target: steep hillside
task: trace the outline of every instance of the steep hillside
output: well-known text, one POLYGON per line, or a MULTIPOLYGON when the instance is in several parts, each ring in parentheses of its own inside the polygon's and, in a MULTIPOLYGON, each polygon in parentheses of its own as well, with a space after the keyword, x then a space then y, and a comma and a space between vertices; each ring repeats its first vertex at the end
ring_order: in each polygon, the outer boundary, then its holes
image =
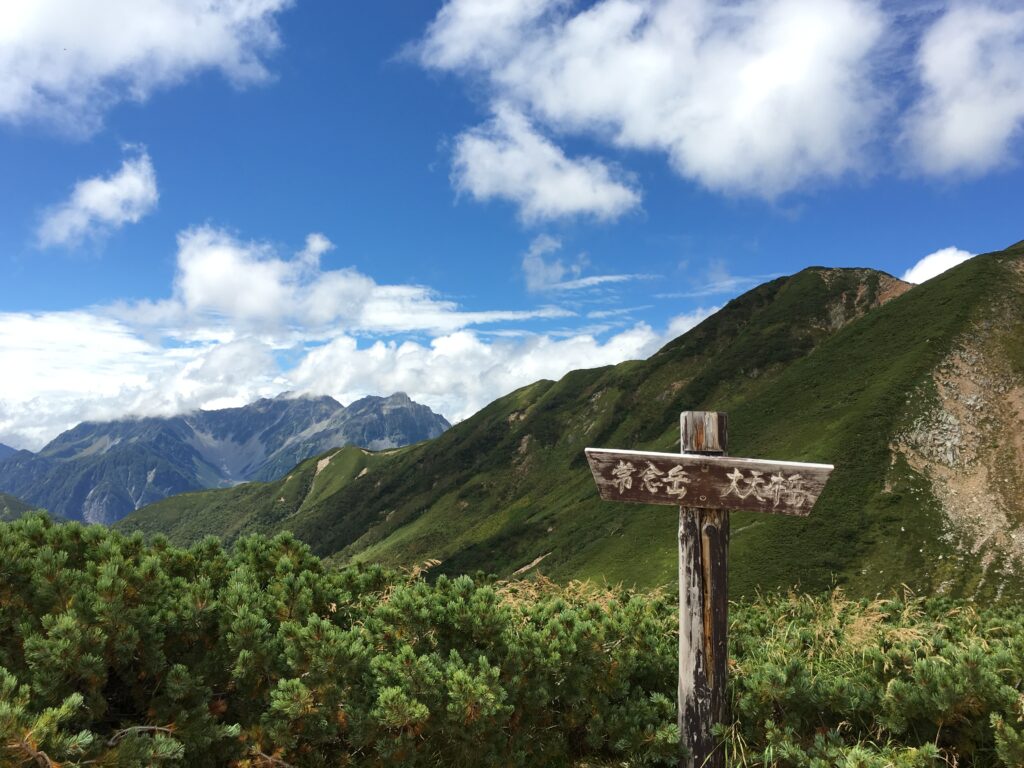
POLYGON ((367 397, 346 407, 329 397, 297 397, 289 395, 260 400, 244 407, 192 413, 172 418, 127 419, 105 423, 86 422, 62 434, 36 454, 21 450, 0 463, 0 488, 71 519, 108 524, 141 507, 182 492, 233 485, 246 480, 277 477, 307 457, 338 446, 354 444, 381 448, 407 444, 435 437, 449 427, 446 420, 400 393, 387 398, 367 397))
MULTIPOLYGON (((506 574, 538 561, 545 572, 558 577, 584 575, 649 585, 670 581, 675 568, 674 513, 669 509, 626 507, 600 503, 583 459, 584 446, 601 445, 671 450, 678 445, 678 411, 690 408, 717 408, 733 412, 733 453, 757 449, 762 455, 785 459, 834 460, 845 438, 811 428, 784 413, 797 403, 783 402, 774 417, 756 405, 761 397, 793 387, 791 371, 843 337, 857 339, 852 329, 906 299, 889 302, 910 288, 891 277, 868 270, 811 269, 755 288, 646 361, 571 373, 559 382, 542 381, 504 397, 434 441, 397 452, 366 473, 263 530, 287 527, 309 541, 321 553, 347 558, 410 562, 439 556, 446 571, 486 569, 506 574)), ((176 518, 176 510, 166 503, 128 518, 122 526, 166 531, 179 540, 208 533, 222 533, 216 520, 194 525, 204 515, 195 509, 186 528, 176 518)), ((844 558, 846 531, 840 529, 829 547, 817 547, 820 523, 808 531, 809 569, 797 569, 824 584, 831 579, 832 561, 844 565, 856 558, 844 558)), ((782 557, 765 570, 756 555, 750 563, 734 567, 734 581, 743 592, 756 583, 782 583, 794 576, 782 557)), ((736 518, 736 552, 743 553, 743 537, 754 542, 758 528, 775 531, 778 522, 736 518)), ((846 363, 813 370, 826 384, 864 386, 861 372, 843 379, 846 363)), ((859 403, 845 394, 834 399, 835 418, 858 419, 848 408, 859 403)), ((812 397, 803 410, 820 406, 812 397)), ((848 524, 826 510, 835 523, 848 524)), ((785 538, 795 529, 781 529, 785 538)))
POLYGON ((273 482, 249 482, 229 489, 209 490, 176 495, 142 509, 113 526, 125 530, 137 530, 148 534, 162 533, 183 544, 191 544, 208 535, 216 535, 228 541, 249 533, 287 529, 296 516, 314 510, 349 483, 381 465, 394 452, 376 453, 352 446, 333 450, 302 462, 286 475, 273 482))
MULTIPOLYGON (((676 566, 674 510, 600 502, 582 454, 586 446, 677 450, 679 410, 724 410, 729 414, 731 454, 832 463, 837 468, 814 513, 806 520, 736 512, 733 516, 730 581, 736 596, 796 584, 813 591, 837 583, 866 596, 904 584, 926 593, 966 595, 980 600, 1024 595, 1024 383, 1024 242, 1003 252, 981 256, 915 288, 871 271, 812 269, 759 286, 645 361, 570 373, 558 382, 540 381, 500 399, 435 440, 394 452, 357 474, 342 472, 333 490, 275 519, 248 514, 244 504, 233 504, 231 514, 252 530, 292 529, 319 552, 339 560, 375 560, 405 564, 440 558, 440 571, 489 571, 505 574, 535 568, 554 578, 589 577, 648 586, 673 582, 676 566)), ((218 519, 193 506, 190 527, 183 527, 173 506, 165 505, 124 520, 124 526, 167 531, 176 539, 221 531, 218 519)))
POLYGON ((8 494, 0 493, 0 522, 9 522, 17 519, 27 512, 34 510, 34 506, 8 494))
POLYGON ((15 449, 0 442, 0 462, 17 452, 15 449))

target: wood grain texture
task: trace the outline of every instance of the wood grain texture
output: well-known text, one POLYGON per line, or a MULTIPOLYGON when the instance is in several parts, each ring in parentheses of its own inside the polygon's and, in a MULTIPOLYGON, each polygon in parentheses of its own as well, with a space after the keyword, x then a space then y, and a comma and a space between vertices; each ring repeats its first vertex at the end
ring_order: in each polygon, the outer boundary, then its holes
POLYGON ((707 412, 687 411, 680 414, 681 451, 687 453, 725 454, 727 441, 728 418, 726 413, 718 412, 707 412))
MULTIPOLYGON (((728 570, 729 514, 727 510, 703 508, 703 502, 696 501, 692 506, 680 506, 678 540, 679 566, 679 685, 677 721, 681 738, 679 768, 724 768, 724 753, 711 734, 714 724, 727 721, 726 695, 728 652, 728 570)), ((680 420, 682 450, 724 454, 728 441, 726 414, 714 412, 682 412, 680 420)))
POLYGON ((801 516, 809 514, 833 469, 832 465, 738 458, 701 454, 676 454, 587 448, 586 455, 602 498, 606 500, 649 504, 686 505, 709 509, 732 509, 801 516))
POLYGON ((679 507, 679 646, 678 725, 686 755, 680 758, 679 768, 723 768, 724 752, 711 735, 715 723, 727 721, 726 691, 728 662, 728 590, 727 559, 729 535, 728 511, 679 507))

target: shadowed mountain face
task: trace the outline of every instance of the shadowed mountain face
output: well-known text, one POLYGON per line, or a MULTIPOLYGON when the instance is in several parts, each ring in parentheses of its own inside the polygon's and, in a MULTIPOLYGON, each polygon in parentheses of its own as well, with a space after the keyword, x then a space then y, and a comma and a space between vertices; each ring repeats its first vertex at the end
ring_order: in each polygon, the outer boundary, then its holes
POLYGON ((387 397, 366 397, 346 408, 330 397, 282 397, 263 399, 244 407, 194 413, 170 418, 146 418, 84 423, 62 434, 36 454, 20 450, 0 461, 0 489, 68 518, 109 524, 138 508, 180 492, 227 486, 254 479, 272 479, 312 454, 351 443, 374 448, 392 448, 439 436, 449 425, 445 419, 400 393, 387 397))
POLYGON ((13 448, 2 443, 0 443, 0 461, 4 460, 15 453, 16 453, 16 449, 13 448))
POLYGON ((1024 247, 1024 242, 1001 252, 979 256, 917 287, 869 270, 810 269, 751 290, 647 360, 570 373, 558 382, 541 381, 501 398, 432 441, 370 459, 350 450, 308 461, 274 483, 171 498, 122 520, 123 529, 166 533, 181 543, 212 533, 230 539, 245 532, 291 530, 336 562, 373 560, 405 565, 441 558, 440 573, 486 571, 505 576, 532 569, 561 580, 583 577, 646 586, 671 584, 677 568, 675 509, 601 502, 583 455, 586 446, 678 451, 680 410, 716 410, 728 412, 730 455, 836 464, 836 470, 808 519, 749 513, 731 513, 730 588, 734 596, 796 585, 813 592, 838 583, 854 594, 871 596, 907 585, 920 592, 972 596, 979 600, 1024 598, 1024 247))
POLYGON ((0 522, 7 522, 15 520, 19 518, 24 514, 34 509, 33 505, 28 504, 13 496, 4 493, 0 493, 0 522))

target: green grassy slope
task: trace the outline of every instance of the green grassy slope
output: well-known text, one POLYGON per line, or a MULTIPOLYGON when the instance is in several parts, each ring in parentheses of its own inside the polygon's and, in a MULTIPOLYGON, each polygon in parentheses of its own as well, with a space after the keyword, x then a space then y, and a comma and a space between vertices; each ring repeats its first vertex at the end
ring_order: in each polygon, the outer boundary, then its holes
POLYGON ((374 453, 353 446, 332 450, 303 462, 278 481, 245 483, 232 488, 193 492, 173 496, 140 510, 113 526, 126 530, 138 530, 148 534, 164 533, 177 543, 190 544, 212 534, 230 542, 244 534, 289 528, 296 515, 317 510, 324 501, 353 479, 385 460, 394 452, 374 453))
MULTIPOLYGON (((500 399, 437 439, 387 455, 372 455, 367 473, 331 463, 320 476, 325 492, 306 492, 315 461, 300 465, 287 480, 171 499, 128 518, 122 527, 166 532, 183 542, 207 531, 232 537, 243 531, 289 529, 334 560, 379 560, 397 565, 442 558, 441 571, 510 573, 542 557, 539 570, 558 579, 584 577, 647 586, 673 582, 676 568, 675 510, 600 502, 582 454, 586 446, 678 450, 678 413, 683 410, 723 410, 730 414, 730 453, 779 459, 833 462, 838 466, 812 517, 803 519, 734 513, 730 572, 733 595, 796 584, 813 591, 838 582, 863 595, 904 583, 926 593, 937 589, 986 596, 996 585, 978 589, 976 562, 944 538, 942 513, 927 479, 893 456, 889 444, 932 402, 932 372, 965 332, 987 322, 993 307, 1021 297, 1013 266, 1024 260, 1024 245, 981 256, 878 307, 879 296, 894 285, 891 278, 866 270, 809 270, 755 288, 647 360, 570 373, 558 382, 540 381, 500 399)), ((1019 353, 1024 311, 1020 309, 1003 335, 1007 358, 1019 353)))

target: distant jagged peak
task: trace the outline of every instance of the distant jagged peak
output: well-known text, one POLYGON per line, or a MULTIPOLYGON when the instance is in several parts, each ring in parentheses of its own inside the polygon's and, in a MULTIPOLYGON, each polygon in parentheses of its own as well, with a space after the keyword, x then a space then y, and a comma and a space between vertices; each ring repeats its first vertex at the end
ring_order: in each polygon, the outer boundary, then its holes
POLYGON ((415 401, 406 393, 402 391, 399 391, 387 396, 371 395, 364 396, 353 401, 346 407, 350 409, 371 406, 378 404, 393 406, 421 405, 415 401))
POLYGON ((317 402, 328 403, 341 407, 340 403, 332 397, 326 395, 288 390, 272 396, 262 397, 240 406, 203 410, 204 413, 215 413, 223 411, 235 411, 257 407, 269 407, 280 404, 303 402, 317 402))
POLYGON ((271 398, 261 398, 269 402, 282 401, 313 401, 324 402, 328 401, 341 406, 341 403, 334 398, 328 395, 309 392, 291 390, 287 390, 278 394, 271 398))

